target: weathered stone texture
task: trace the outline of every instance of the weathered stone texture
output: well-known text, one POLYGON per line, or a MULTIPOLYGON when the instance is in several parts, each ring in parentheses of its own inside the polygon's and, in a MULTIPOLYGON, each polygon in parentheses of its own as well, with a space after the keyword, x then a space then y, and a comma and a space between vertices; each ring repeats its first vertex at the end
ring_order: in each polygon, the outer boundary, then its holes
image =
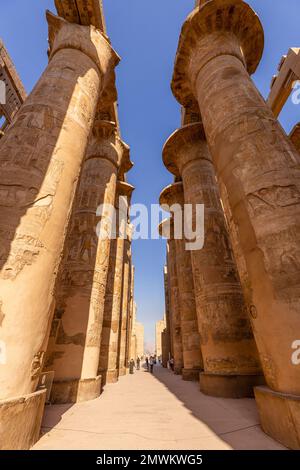
POLYGON ((106 80, 105 76, 119 60, 104 37, 97 31, 91 28, 70 24, 48 13, 49 33, 51 44, 50 62, 46 70, 14 121, 8 132, 1 141, 0 152, 1 180, 0 203, 2 216, 0 224, 1 242, 1 264, 2 270, 0 284, 2 308, 5 317, 2 323, 2 339, 7 345, 7 364, 2 366, 0 383, 1 397, 17 396, 34 391, 39 371, 42 365, 51 319, 53 300, 53 291, 72 203, 99 96, 106 80), (15 313, 21 312, 22 321, 15 313))

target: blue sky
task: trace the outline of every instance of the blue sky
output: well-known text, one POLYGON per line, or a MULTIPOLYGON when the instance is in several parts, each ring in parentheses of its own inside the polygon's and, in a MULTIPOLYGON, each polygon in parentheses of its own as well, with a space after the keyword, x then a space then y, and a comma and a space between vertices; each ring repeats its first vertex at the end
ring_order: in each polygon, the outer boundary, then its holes
MULTIPOLYGON (((128 174, 129 182, 137 187, 132 201, 148 205, 156 203, 161 189, 172 181, 172 177, 163 166, 160 153, 165 140, 180 124, 180 108, 170 92, 170 83, 180 30, 185 18, 193 8, 194 0, 104 0, 104 4, 108 33, 115 48, 123 59, 117 70, 119 101, 119 112, 123 139, 131 146, 131 155, 136 167, 128 174)), ((55 12, 53 0, 0 0, 1 9, 0 22, 0 36, 4 41, 13 59, 28 93, 41 74, 47 63, 47 29, 44 12, 47 8, 55 12)), ((281 56, 286 53, 289 47, 300 47, 300 32, 299 28, 300 8, 300 0, 249 0, 249 4, 256 10, 262 21, 265 31, 265 49, 263 59, 254 78, 256 84, 264 96, 268 95, 272 75, 275 74, 281 56)), ((133 251, 136 274, 135 292, 139 318, 145 325, 147 342, 154 342, 154 323, 164 315, 163 268, 165 257, 165 242, 161 240, 146 241, 142 240, 134 242, 133 251)), ((300 106, 295 106, 289 101, 280 117, 283 126, 288 132, 300 119, 300 106)))

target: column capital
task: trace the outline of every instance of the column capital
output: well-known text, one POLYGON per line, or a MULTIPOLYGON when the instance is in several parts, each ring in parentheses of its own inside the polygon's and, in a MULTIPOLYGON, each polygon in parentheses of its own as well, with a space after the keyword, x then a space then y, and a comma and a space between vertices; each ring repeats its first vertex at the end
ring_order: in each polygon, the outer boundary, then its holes
POLYGON ((123 142, 118 134, 117 128, 115 123, 111 121, 99 120, 95 121, 90 140, 90 142, 88 147, 86 160, 93 158, 103 158, 109 160, 115 166, 119 168, 124 157, 127 160, 129 151, 129 147, 123 142))
MULTIPOLYGON (((88 56, 96 65, 102 75, 107 79, 111 82, 111 70, 115 68, 121 60, 112 47, 104 33, 92 26, 84 26, 69 22, 47 10, 46 17, 49 28, 49 59, 50 61, 57 52, 63 49, 74 49, 80 51, 88 56)), ((105 82, 103 88, 107 88, 105 82)))
POLYGON ((126 182, 122 181, 119 180, 117 183, 117 198, 121 196, 122 196, 126 197, 129 205, 131 204, 131 200, 133 192, 135 189, 135 187, 126 182))
POLYGON ((159 200, 159 202, 161 206, 166 205, 170 207, 175 204, 178 204, 182 206, 184 205, 184 201, 183 184, 182 182, 176 182, 164 188, 160 195, 159 200))
MULTIPOLYGON (((171 218, 167 218, 162 221, 158 226, 158 232, 160 236, 169 240, 172 240, 174 237, 173 230, 174 226, 174 222, 172 216, 171 218)), ((164 269, 167 269, 166 265, 164 269)))
POLYGON ((122 157, 119 170, 119 177, 120 181, 125 179, 125 174, 133 168, 134 164, 131 160, 130 157, 130 147, 125 143, 121 140, 122 146, 123 146, 123 150, 122 157))
POLYGON ((169 171, 177 177, 181 176, 184 166, 191 161, 199 159, 205 159, 211 161, 211 157, 207 145, 205 132, 202 123, 195 123, 186 125, 175 131, 166 142, 163 149, 163 160, 164 164, 169 171))
POLYGON ((194 87, 195 82, 199 72, 204 65, 214 58, 223 55, 233 55, 243 62, 250 74, 254 73, 261 59, 264 46, 264 35, 263 28, 258 16, 249 5, 242 0, 210 0, 197 8, 189 15, 182 28, 176 57, 174 73, 171 87, 175 98, 184 106, 190 106, 196 101, 194 87))
POLYGON ((132 239, 134 232, 134 228, 133 224, 129 223, 128 222, 126 229, 126 235, 127 237, 125 241, 126 241, 130 244, 132 243, 132 239))

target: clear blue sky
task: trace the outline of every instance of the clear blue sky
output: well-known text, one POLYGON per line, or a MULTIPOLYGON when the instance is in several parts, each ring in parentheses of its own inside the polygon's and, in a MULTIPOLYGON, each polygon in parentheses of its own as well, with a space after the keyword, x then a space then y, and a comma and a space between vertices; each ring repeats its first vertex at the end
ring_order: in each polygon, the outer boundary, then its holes
MULTIPOLYGON (((185 18, 192 9, 195 0, 104 0, 107 28, 114 47, 122 57, 122 61, 117 70, 119 98, 119 111, 123 138, 130 146, 135 167, 128 175, 129 181, 136 186, 133 202, 149 204, 156 203, 161 189, 172 181, 172 177, 162 165, 161 152, 164 141, 180 124, 180 108, 170 92, 170 82, 180 29, 185 18)), ((0 0, 1 9, 0 22, 0 34, 6 45, 28 92, 31 90, 47 63, 47 29, 44 13, 46 8, 54 11, 54 0, 0 0)), ((300 47, 300 31, 299 27, 300 9, 300 0, 249 0, 261 19, 265 29, 265 49, 263 59, 254 79, 258 87, 264 96, 268 94, 272 75, 275 74, 280 58, 291 46, 300 47)), ((138 306, 138 318, 146 325, 146 342, 154 342, 154 323, 164 315, 163 268, 165 257, 165 241, 160 241, 136 241, 133 248, 136 277, 135 295, 138 306)), ((300 106, 295 106, 289 101, 280 118, 285 129, 289 131, 295 123, 300 121, 300 106)))

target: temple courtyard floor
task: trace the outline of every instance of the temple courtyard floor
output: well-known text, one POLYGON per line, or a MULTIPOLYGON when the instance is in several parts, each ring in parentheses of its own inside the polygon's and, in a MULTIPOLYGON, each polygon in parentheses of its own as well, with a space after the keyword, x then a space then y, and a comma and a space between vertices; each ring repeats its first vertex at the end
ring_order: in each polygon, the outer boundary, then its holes
POLYGON ((95 400, 73 405, 47 405, 42 428, 42 437, 33 449, 38 450, 72 450, 77 449, 114 450, 152 450, 206 450, 215 449, 224 450, 229 449, 244 450, 249 449, 276 450, 285 449, 261 431, 255 401, 251 399, 220 399, 206 396, 199 392, 197 383, 185 382, 179 377, 157 365, 152 375, 143 369, 132 375, 121 377, 118 383, 107 385, 101 397, 95 400))

